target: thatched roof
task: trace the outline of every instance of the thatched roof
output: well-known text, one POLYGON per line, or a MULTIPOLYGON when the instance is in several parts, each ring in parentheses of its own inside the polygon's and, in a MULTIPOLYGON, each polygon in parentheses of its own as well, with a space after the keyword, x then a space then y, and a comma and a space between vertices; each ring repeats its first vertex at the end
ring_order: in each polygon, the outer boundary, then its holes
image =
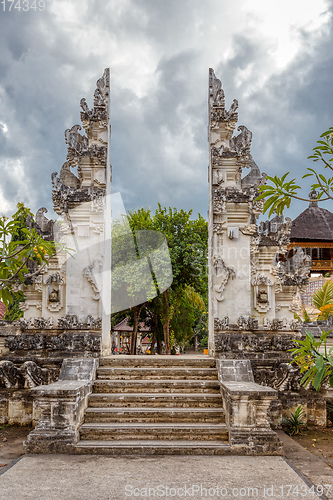
POLYGON ((306 240, 309 241, 333 241, 333 215, 330 211, 316 206, 316 203, 311 202, 309 207, 300 214, 297 218, 293 220, 291 228, 290 239, 292 241, 306 240))

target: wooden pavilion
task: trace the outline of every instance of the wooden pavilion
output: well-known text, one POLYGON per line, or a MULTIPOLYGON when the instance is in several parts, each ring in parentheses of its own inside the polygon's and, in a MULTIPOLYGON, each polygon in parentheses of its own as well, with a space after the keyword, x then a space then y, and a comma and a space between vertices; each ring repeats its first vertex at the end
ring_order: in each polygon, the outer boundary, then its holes
POLYGON ((309 207, 300 214, 292 223, 291 228, 289 250, 297 246, 302 248, 307 254, 311 256, 311 274, 318 273, 324 276, 328 273, 333 274, 333 215, 330 211, 318 206, 318 202, 313 194, 313 198, 310 202, 309 207))

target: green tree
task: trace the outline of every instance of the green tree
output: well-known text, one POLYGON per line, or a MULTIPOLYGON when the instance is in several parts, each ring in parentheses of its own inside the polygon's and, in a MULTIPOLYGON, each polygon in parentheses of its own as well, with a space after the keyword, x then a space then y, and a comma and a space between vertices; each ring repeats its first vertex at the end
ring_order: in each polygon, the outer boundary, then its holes
POLYGON ((201 318, 206 308, 204 301, 201 296, 197 293, 191 285, 186 285, 183 287, 179 287, 169 292, 172 312, 170 322, 170 328, 174 335, 175 342, 184 348, 195 334, 195 326, 201 318))
MULTIPOLYGON (((323 132, 317 142, 317 146, 313 150, 313 154, 307 157, 315 162, 320 162, 323 171, 318 171, 313 168, 307 168, 307 172, 301 178, 311 177, 313 181, 311 189, 318 192, 318 199, 324 201, 329 200, 333 200, 333 176, 331 175, 333 170, 333 127, 330 127, 327 131, 323 132)), ((296 183, 296 178, 290 180, 288 177, 290 173, 286 172, 280 179, 278 176, 267 176, 267 179, 271 184, 259 186, 259 195, 256 200, 265 199, 263 213, 269 210, 269 217, 275 212, 280 216, 285 209, 290 207, 292 199, 296 199, 304 201, 311 201, 311 198, 305 198, 299 195, 300 186, 296 183)))
POLYGON ((2 247, 0 249, 1 254, 0 263, 0 299, 7 305, 13 302, 14 298, 18 298, 21 294, 13 290, 13 285, 23 284, 29 278, 39 273, 48 263, 48 258, 54 254, 55 247, 53 242, 46 241, 38 234, 34 228, 28 228, 26 222, 28 215, 33 221, 33 216, 30 209, 26 208, 23 203, 18 203, 17 210, 11 218, 5 217, 0 217, 0 239, 2 247))
MULTIPOLYGON (((151 312, 152 322, 157 326, 160 321, 163 329, 163 336, 167 353, 171 352, 170 336, 171 322, 176 341, 179 337, 181 329, 189 334, 188 325, 185 330, 180 325, 182 321, 176 319, 180 310, 179 304, 187 304, 189 318, 191 314, 191 302, 189 298, 189 289, 193 291, 192 300, 195 292, 201 301, 207 296, 208 271, 207 265, 208 229, 206 220, 199 214, 197 219, 191 219, 192 211, 178 210, 174 208, 164 208, 159 204, 157 209, 153 215, 150 210, 142 208, 128 214, 128 221, 135 239, 139 236, 139 231, 158 231, 164 235, 168 244, 172 266, 173 280, 171 287, 160 294, 154 299, 144 304, 151 312)), ((180 312, 186 316, 186 312, 183 308, 180 312)), ((189 324, 193 325, 192 319, 189 324)), ((156 338, 158 344, 159 338, 156 338)))

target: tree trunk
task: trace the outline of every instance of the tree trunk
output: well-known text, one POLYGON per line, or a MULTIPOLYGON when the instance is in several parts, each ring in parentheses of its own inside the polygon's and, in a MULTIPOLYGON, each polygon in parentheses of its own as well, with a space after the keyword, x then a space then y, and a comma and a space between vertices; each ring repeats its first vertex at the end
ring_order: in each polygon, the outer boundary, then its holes
POLYGON ((157 337, 157 354, 161 355, 162 351, 162 347, 161 338, 159 337, 157 337))
POLYGON ((170 334, 169 330, 170 326, 169 309, 169 304, 168 300, 167 291, 163 291, 163 295, 165 303, 165 308, 163 316, 164 316, 163 329, 166 354, 171 354, 170 339, 170 334))
POLYGON ((137 338, 139 323, 139 319, 142 305, 139 306, 135 306, 133 309, 134 316, 133 329, 131 343, 131 354, 134 355, 136 354, 137 338))
POLYGON ((157 334, 158 320, 158 316, 156 312, 154 314, 153 330, 153 334, 151 342, 150 353, 152 355, 156 354, 155 353, 155 344, 157 340, 157 334))

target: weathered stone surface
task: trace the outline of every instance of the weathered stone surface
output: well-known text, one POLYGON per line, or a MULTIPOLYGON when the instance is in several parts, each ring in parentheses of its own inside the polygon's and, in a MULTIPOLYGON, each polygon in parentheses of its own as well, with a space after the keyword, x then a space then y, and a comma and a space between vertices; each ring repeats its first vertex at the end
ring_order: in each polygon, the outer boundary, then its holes
POLYGON ((88 397, 92 390, 92 381, 95 377, 98 361, 94 359, 83 359, 79 360, 65 359, 60 372, 59 381, 49 385, 42 385, 32 390, 34 399, 33 414, 33 419, 38 420, 35 428, 29 435, 24 444, 25 448, 28 452, 37 453, 63 452, 72 450, 79 437, 78 430, 84 416, 84 411, 87 406, 88 397))
POLYGON ((216 361, 218 370, 220 384, 224 407, 226 414, 226 421, 229 428, 229 440, 233 450, 242 449, 246 453, 253 453, 282 454, 282 446, 275 432, 271 429, 268 414, 271 402, 277 399, 277 391, 269 387, 256 384, 254 380, 250 360, 226 359, 221 358, 216 361))
POLYGON ((20 356, 29 355, 35 355, 41 357, 64 357, 71 356, 75 357, 85 355, 89 355, 93 357, 99 356, 101 347, 101 336, 100 332, 86 331, 71 331, 63 332, 55 330, 51 331, 37 331, 7 336, 5 344, 9 352, 20 356))
POLYGON ((300 334, 296 332, 268 332, 259 330, 255 332, 246 331, 242 332, 236 331, 228 331, 215 333, 215 349, 216 355, 227 358, 248 359, 254 360, 257 359, 277 359, 277 355, 280 362, 289 362, 291 354, 286 351, 296 346, 292 339, 300 338, 300 334))

